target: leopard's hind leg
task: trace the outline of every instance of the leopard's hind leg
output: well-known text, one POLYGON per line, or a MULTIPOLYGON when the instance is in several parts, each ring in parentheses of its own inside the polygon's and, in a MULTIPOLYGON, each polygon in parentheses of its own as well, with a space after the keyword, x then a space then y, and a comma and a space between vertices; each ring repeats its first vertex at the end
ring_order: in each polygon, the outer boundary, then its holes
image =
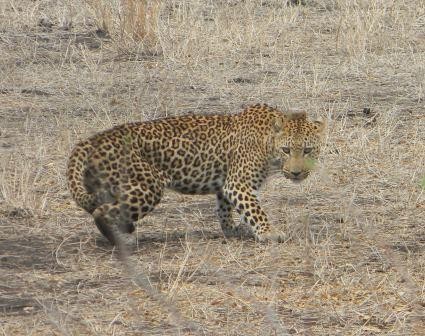
POLYGON ((100 231, 111 243, 115 245, 119 244, 121 240, 125 242, 129 240, 129 236, 135 229, 134 223, 146 216, 158 204, 162 197, 164 189, 169 180, 159 171, 146 162, 138 158, 133 157, 131 165, 125 167, 119 171, 119 176, 114 182, 114 184, 108 184, 109 191, 106 193, 113 196, 115 200, 111 202, 107 202, 99 206, 93 213, 94 220, 96 225, 100 231))

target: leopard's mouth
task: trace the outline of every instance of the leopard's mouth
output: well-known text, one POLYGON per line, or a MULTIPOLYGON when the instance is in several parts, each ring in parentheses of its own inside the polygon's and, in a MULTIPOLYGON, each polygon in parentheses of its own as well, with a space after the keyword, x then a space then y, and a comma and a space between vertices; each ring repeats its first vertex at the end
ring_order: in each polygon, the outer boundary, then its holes
POLYGON ((294 175, 294 174, 288 172, 284 172, 284 176, 288 179, 292 181, 293 183, 298 184, 300 183, 308 177, 309 173, 310 172, 302 172, 299 174, 294 175))

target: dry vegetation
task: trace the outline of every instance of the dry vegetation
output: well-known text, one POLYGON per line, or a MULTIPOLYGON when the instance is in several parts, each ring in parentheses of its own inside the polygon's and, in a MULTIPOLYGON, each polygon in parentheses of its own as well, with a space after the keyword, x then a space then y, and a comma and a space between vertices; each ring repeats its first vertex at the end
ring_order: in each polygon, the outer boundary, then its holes
POLYGON ((301 1, 299 5, 286 5, 285 1, 203 0, 130 1, 2 0, 0 4, 0 335, 289 335, 423 335, 425 324, 425 196, 425 2, 418 0, 301 1), (276 175, 267 182, 261 196, 273 223, 288 232, 289 240, 281 244, 260 245, 250 240, 224 240, 214 214, 214 197, 191 197, 168 192, 157 210, 139 224, 137 250, 123 261, 99 234, 90 217, 74 205, 67 190, 64 174, 68 153, 77 140, 118 123, 186 113, 233 113, 250 102, 264 102, 281 107, 303 108, 329 120, 327 143, 319 171, 299 187, 276 175))

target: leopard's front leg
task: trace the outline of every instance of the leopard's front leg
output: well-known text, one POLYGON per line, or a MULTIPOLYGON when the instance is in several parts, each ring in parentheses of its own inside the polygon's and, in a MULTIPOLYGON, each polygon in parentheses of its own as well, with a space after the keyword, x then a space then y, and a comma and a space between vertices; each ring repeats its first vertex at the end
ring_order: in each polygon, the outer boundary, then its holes
POLYGON ((261 242, 268 241, 275 241, 282 242, 284 238, 284 234, 272 231, 266 214, 261 207, 258 198, 256 189, 246 184, 228 181, 224 186, 223 191, 224 196, 226 197, 235 208, 241 217, 241 221, 251 229, 256 239, 261 242))

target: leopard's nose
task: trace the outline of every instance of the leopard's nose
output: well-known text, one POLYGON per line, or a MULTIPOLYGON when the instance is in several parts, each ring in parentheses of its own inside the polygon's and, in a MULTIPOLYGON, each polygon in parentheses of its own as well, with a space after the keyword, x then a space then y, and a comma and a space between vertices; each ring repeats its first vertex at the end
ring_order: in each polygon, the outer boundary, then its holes
POLYGON ((294 177, 298 177, 301 173, 301 171, 292 171, 291 173, 294 177))

